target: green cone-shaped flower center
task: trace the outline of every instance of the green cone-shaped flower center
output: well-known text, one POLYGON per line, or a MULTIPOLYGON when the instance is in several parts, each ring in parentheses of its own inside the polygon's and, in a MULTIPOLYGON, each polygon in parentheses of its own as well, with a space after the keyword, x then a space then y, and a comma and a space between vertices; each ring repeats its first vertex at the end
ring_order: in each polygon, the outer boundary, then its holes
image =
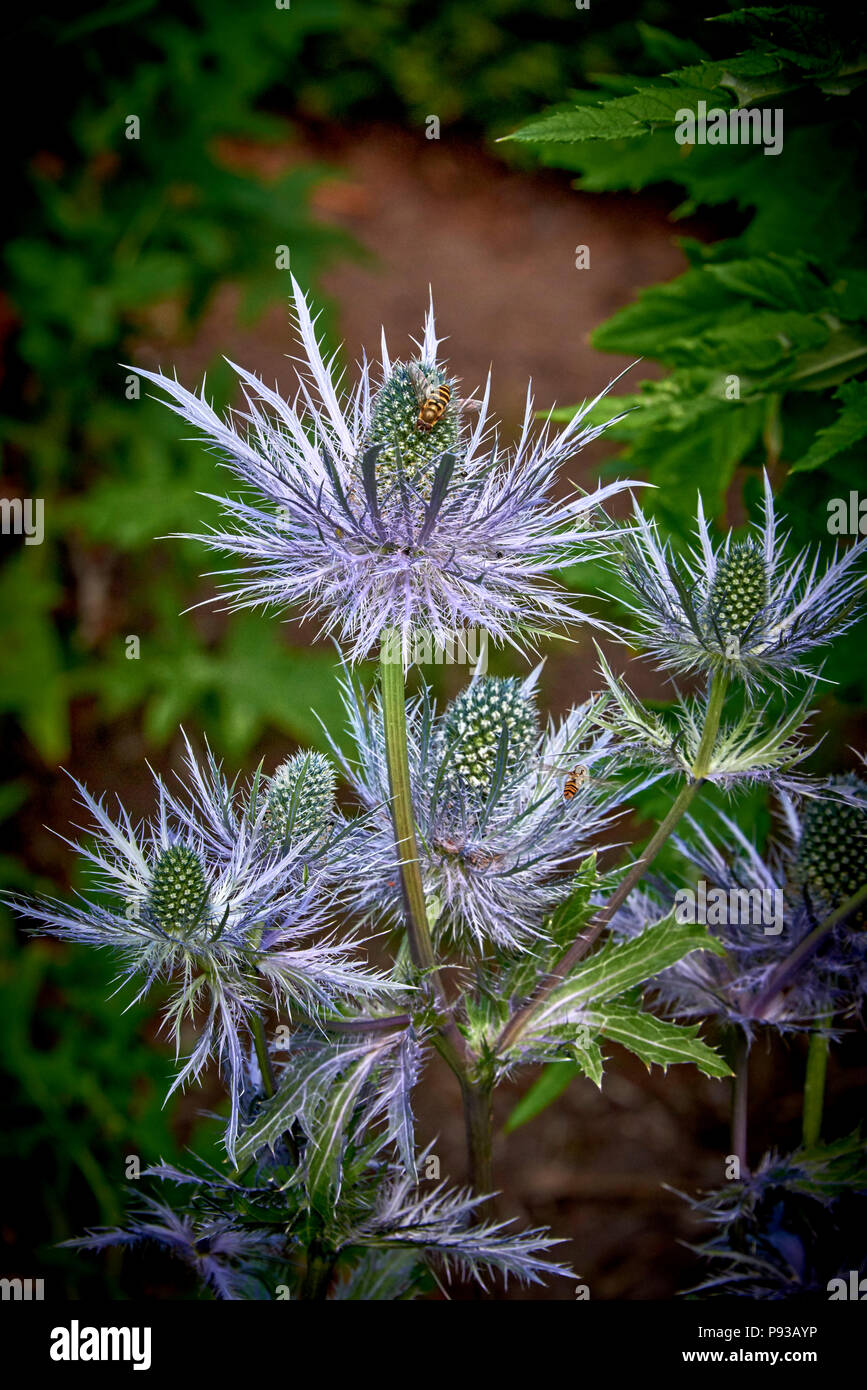
POLYGON ((444 781, 459 783, 464 790, 476 794, 484 801, 495 778, 505 730, 506 742, 505 781, 510 781, 523 770, 535 745, 539 731, 536 711, 532 699, 523 693, 517 679, 486 677, 469 686, 447 707, 443 722, 443 739, 448 761, 444 781))
POLYGON ((416 488, 426 502, 429 498, 438 459, 445 451, 455 451, 459 434, 457 407, 450 380, 442 370, 427 363, 397 363, 390 376, 375 398, 366 447, 381 446, 376 465, 377 491, 380 505, 388 508, 390 502, 401 504, 396 480, 401 472, 404 480, 416 488), (419 417, 424 401, 438 402, 435 412, 439 416, 427 427, 419 427, 419 417))
POLYGON ((733 639, 741 640, 753 622, 766 606, 768 601, 768 578, 762 550, 756 543, 749 541, 733 546, 719 561, 706 604, 705 619, 709 637, 718 639, 725 645, 733 639))
POLYGON ((263 825, 271 843, 305 839, 309 835, 327 830, 333 810, 335 783, 335 772, 327 756, 317 752, 300 752, 287 759, 275 772, 269 783, 263 825))
POLYGON ((148 911, 153 921, 164 931, 171 934, 186 934, 208 918, 208 889, 203 865, 195 851, 186 846, 175 845, 161 853, 153 869, 148 904, 148 911))
MULTIPOLYGON (((853 774, 832 779, 832 785, 861 793, 865 798, 865 805, 851 805, 839 802, 814 799, 809 802, 804 814, 796 864, 793 876, 797 890, 807 896, 815 914, 828 914, 864 885, 867 880, 867 784, 853 774)), ((864 912, 849 920, 849 925, 863 926, 867 920, 864 912)))

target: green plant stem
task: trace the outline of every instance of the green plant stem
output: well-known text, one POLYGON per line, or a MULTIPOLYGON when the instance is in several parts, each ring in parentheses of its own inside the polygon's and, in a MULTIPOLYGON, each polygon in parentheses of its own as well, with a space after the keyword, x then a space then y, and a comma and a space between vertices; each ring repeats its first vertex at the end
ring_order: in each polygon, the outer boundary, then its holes
POLYGON ((745 1033, 741 1031, 738 1039, 733 1066, 731 1128, 731 1145, 733 1154, 739 1159, 741 1177, 749 1175, 748 1148, 748 1138, 749 1058, 750 1054, 749 1041, 745 1033))
POLYGON ((478 1217, 489 1218, 494 1217, 492 1147, 492 1083, 475 1083, 466 1079, 461 1083, 470 1171, 470 1184, 476 1194, 485 1194, 487 1200, 477 1208, 478 1217))
POLYGON ((702 737, 692 770, 696 782, 701 782, 710 771, 712 758, 721 720, 728 684, 728 672, 723 669, 717 671, 712 678, 705 715, 702 737))
POLYGON ((333 1252, 326 1250, 315 1237, 308 1246, 306 1268, 299 1296, 302 1301, 322 1301, 326 1299, 334 1268, 335 1258, 333 1252))
POLYGON ((715 674, 711 683, 702 736, 690 779, 685 781, 670 809, 640 856, 634 863, 606 904, 596 913, 586 928, 560 959, 555 967, 539 984, 530 999, 512 1015, 496 1044, 496 1051, 501 1053, 511 1045, 526 1025, 535 1010, 563 980, 590 949, 642 878, 692 802, 709 770, 722 712, 728 680, 727 674, 722 671, 715 674))
POLYGON ((382 658, 380 665, 384 734, 395 839, 401 861, 400 873, 409 945, 413 962, 434 994, 441 1013, 440 1025, 434 1037, 434 1044, 463 1086, 466 1078, 463 1040, 457 1028, 439 972, 429 929, 415 828, 408 755, 404 672, 402 663, 387 660, 385 655, 389 648, 401 650, 401 643, 388 641, 388 634, 384 632, 381 639, 382 658))
MULTIPOLYGON (((436 998, 440 1017, 432 1041, 459 1081, 463 1102, 471 1185, 478 1194, 491 1194, 493 1186, 491 1162, 492 1134, 492 1107, 491 1084, 472 1079, 467 1062, 466 1049, 441 980, 429 930, 413 812, 408 754, 404 674, 402 664, 384 659, 389 647, 400 649, 400 643, 390 642, 385 632, 380 643, 383 656, 380 663, 384 733, 394 833, 401 860, 400 872, 409 944, 413 961, 436 998)), ((490 1201, 477 1208, 479 1217, 489 1213, 490 1201)))
POLYGON ((252 1030, 255 1050, 262 1078, 263 1087, 266 1097, 270 1098, 274 1095, 275 1089, 274 1077, 269 1054, 262 1019, 258 1016, 254 1016, 252 1023, 252 1030))
POLYGON ((803 1101, 802 1136, 804 1147, 812 1147, 819 1142, 821 1134, 827 1067, 829 1052, 829 1039, 827 1033, 817 1030, 811 1034, 809 1043, 806 1070, 803 1101))
POLYGON ((749 1008, 750 1017, 758 1020, 764 1017, 768 1007, 833 928, 867 902, 867 883, 846 900, 811 931, 776 968, 765 987, 755 998, 749 1008))
POLYGON ((410 951, 417 969, 432 980, 437 968, 428 924, 415 829, 408 757, 404 674, 401 662, 387 660, 385 654, 391 644, 383 632, 380 668, 385 746, 391 796, 391 810, 396 842, 401 861, 400 873, 410 951))

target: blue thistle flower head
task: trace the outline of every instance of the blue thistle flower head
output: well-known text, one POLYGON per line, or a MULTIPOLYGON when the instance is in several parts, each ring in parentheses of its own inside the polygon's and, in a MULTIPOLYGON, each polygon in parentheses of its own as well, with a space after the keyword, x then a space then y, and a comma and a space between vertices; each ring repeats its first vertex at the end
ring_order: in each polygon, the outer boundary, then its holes
POLYGON ((85 1236, 64 1242, 68 1248, 95 1251, 111 1248, 153 1245, 187 1265, 203 1285, 217 1298, 231 1301, 270 1298, 286 1264, 286 1239, 251 1223, 246 1226, 230 1214, 218 1216, 176 1211, 165 1202, 145 1196, 140 1201, 140 1210, 131 1215, 126 1228, 106 1227, 90 1230, 85 1236))
MULTIPOLYGON (((217 1060, 226 1077, 233 1102, 226 1142, 231 1154, 237 1132, 246 1048, 252 1020, 273 1008, 286 1015, 314 1016, 343 1000, 370 996, 385 988, 387 981, 358 962, 352 938, 335 939, 331 922, 333 896, 326 876, 306 852, 312 836, 275 843, 275 802, 256 811, 257 797, 228 783, 210 753, 202 766, 186 743, 188 781, 182 795, 176 795, 156 776, 157 813, 152 821, 135 827, 121 806, 115 816, 77 782, 80 801, 93 818, 94 843, 72 844, 94 871, 101 897, 70 904, 56 899, 9 899, 17 911, 50 935, 112 950, 121 962, 123 979, 140 979, 139 998, 160 978, 171 982, 165 1020, 178 1052, 185 1021, 197 1033, 193 1051, 183 1062, 169 1092, 198 1077, 210 1060, 217 1060)), ((325 818, 325 767, 318 765, 317 797, 297 801, 308 815, 315 800, 321 819, 325 818)), ((277 775, 280 795, 290 779, 277 775)))
POLYGON ((414 359, 392 363, 384 338, 377 372, 364 359, 356 387, 345 392, 331 362, 324 361, 306 299, 294 284, 296 316, 307 370, 294 401, 286 401, 251 373, 236 367, 248 408, 221 420, 204 398, 165 376, 135 369, 161 389, 172 409, 202 433, 256 501, 220 498, 229 526, 198 538, 211 548, 236 555, 242 564, 227 583, 233 606, 296 607, 321 622, 321 631, 336 637, 354 662, 371 654, 384 630, 399 632, 405 652, 411 651, 413 634, 422 631, 442 641, 468 629, 482 629, 496 642, 519 643, 556 626, 590 620, 553 581, 559 570, 599 554, 614 535, 600 508, 605 499, 634 484, 624 480, 564 499, 552 495, 560 466, 607 426, 586 424, 592 400, 559 432, 548 423, 534 436, 534 406, 529 394, 520 438, 513 450, 504 451, 489 413, 490 379, 480 402, 468 401, 440 356, 432 305, 414 359))
POLYGON ((792 1154, 767 1153, 752 1174, 688 1201, 695 1215, 711 1227, 711 1238, 692 1249, 708 1262, 708 1276, 687 1294, 776 1300, 811 1297, 827 1301, 835 1280, 848 1294, 853 1270, 858 1281, 867 1267, 860 1238, 867 1212, 867 1176, 863 1135, 855 1133, 832 1143, 798 1150, 792 1154))
MULTIPOLYGON (((815 798, 808 803, 801 818, 800 830, 790 876, 790 893, 794 904, 819 917, 826 916, 859 890, 867 879, 867 784, 854 772, 844 776, 831 778, 828 785, 833 796, 825 798, 815 798)), ((845 925, 846 931, 863 930, 867 922, 867 910, 861 909, 851 916, 845 925)))
POLYGON ((495 783, 512 784, 525 770, 538 742, 540 730, 532 693, 525 690, 516 678, 483 677, 470 684, 445 710, 439 735, 444 783, 482 805, 487 801, 495 783))
POLYGON ((263 832, 269 844, 286 844, 310 838, 315 846, 325 842, 335 819, 335 798, 336 772, 332 761, 321 752, 308 751, 296 753, 279 766, 267 784, 263 814, 263 832))
MULTIPOLYGON (((672 840, 710 890, 722 892, 708 916, 709 931, 726 946, 726 956, 695 952, 657 976, 652 988, 673 1014, 689 1017, 717 1017, 750 1030, 760 1022, 783 1032, 821 1025, 830 1029, 833 1015, 860 1012, 867 992, 867 935, 863 910, 837 923, 776 996, 757 1013, 756 1003, 779 965, 821 921, 867 882, 867 783, 853 773, 830 781, 799 813, 790 797, 780 798, 785 829, 764 856, 727 815, 717 812, 718 834, 712 834, 690 821, 690 836, 672 840)), ((679 898, 670 884, 658 884, 632 897, 613 922, 614 930, 631 936, 676 904, 679 898)))
POLYGON ((787 535, 781 534, 769 480, 764 476, 764 518, 744 541, 734 541, 731 532, 718 543, 712 538, 699 495, 696 531, 697 545, 679 559, 659 536, 657 525, 636 506, 634 523, 625 533, 620 567, 631 594, 627 602, 645 642, 663 668, 680 673, 724 670, 753 689, 772 681, 785 685, 792 676, 815 674, 805 662, 806 655, 848 629, 857 619, 863 607, 864 578, 859 569, 867 539, 832 557, 821 572, 818 554, 787 552, 787 535))
MULTIPOLYGON (((617 811, 629 789, 617 790, 607 779, 614 739, 598 730, 596 701, 574 708, 562 722, 541 727, 534 701, 538 670, 525 680, 478 678, 441 712, 437 710, 427 686, 407 704, 410 775, 422 871, 434 937, 442 943, 459 942, 477 955, 492 951, 526 951, 544 935, 544 924, 558 902, 569 893, 569 872, 617 811), (564 797, 565 782, 577 764, 587 775, 571 800, 564 797)), ((376 698, 371 705, 348 674, 342 686, 356 755, 350 762, 335 748, 347 778, 368 814, 366 832, 357 842, 356 905, 370 919, 399 923, 401 910, 399 867, 389 809, 390 794, 381 709, 376 698), (374 876, 362 871, 373 855, 387 867, 374 876)))

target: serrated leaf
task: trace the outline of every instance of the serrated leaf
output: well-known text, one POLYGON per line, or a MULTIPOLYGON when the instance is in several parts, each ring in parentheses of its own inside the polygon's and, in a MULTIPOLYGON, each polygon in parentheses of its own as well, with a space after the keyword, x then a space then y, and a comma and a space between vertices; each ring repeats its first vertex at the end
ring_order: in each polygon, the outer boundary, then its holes
POLYGON ((821 466, 831 458, 849 448, 867 435, 867 382, 857 381, 843 384, 835 394, 835 398, 842 403, 842 408, 836 419, 828 426, 818 432, 814 442, 806 454, 792 466, 792 473, 811 471, 821 466))
POLYGON ((729 95, 716 87, 719 68, 710 65, 684 69, 681 74, 671 74, 671 78, 692 78, 698 85, 683 84, 657 85, 640 87, 628 96, 617 97, 601 103, 597 106, 579 105, 567 111, 559 111, 525 126, 506 138, 511 140, 534 143, 568 143, 596 140, 608 141, 640 137, 659 124, 674 124, 683 110, 695 110, 699 101, 706 101, 710 93, 716 91, 716 102, 723 107, 730 105, 729 95), (699 84, 701 78, 706 78, 708 86, 699 84))
POLYGON ((738 303, 720 282, 703 268, 690 270, 667 284, 652 287, 642 292, 634 303, 619 311, 594 331, 591 338, 593 346, 603 351, 636 353, 669 361, 667 346, 670 342, 691 338, 727 323, 742 323, 749 313, 749 307, 738 303))
POLYGON ((351 1048, 326 1048, 308 1058, 296 1058, 290 1071, 282 1081, 273 1097, 265 1103, 253 1122, 242 1132, 235 1150, 235 1159, 239 1168, 250 1162, 261 1149, 275 1144, 297 1119, 304 1120, 314 1109, 337 1077, 356 1060, 368 1055, 367 1044, 351 1048))
POLYGON ((769 255, 762 257, 725 261, 708 265, 704 273, 720 284, 730 293, 778 310, 792 310, 807 313, 819 310, 827 306, 829 291, 822 279, 814 273, 804 259, 769 255))
POLYGON ((412 1028, 408 1028, 402 1037, 396 1062, 395 1075, 392 1079, 392 1088, 388 1109, 388 1127, 390 1136, 396 1144, 407 1172, 415 1172, 415 1143, 414 1120, 411 1103, 412 1091, 418 1076, 420 1049, 412 1028))
POLYGON ((659 1064, 665 1069, 671 1064, 693 1063, 706 1075, 721 1078, 733 1074, 724 1060, 698 1036, 698 1025, 680 1025, 657 1017, 639 1008, 619 1004, 609 1006, 602 1010, 588 1010, 587 1015, 587 1026, 597 1028, 607 1038, 627 1048, 648 1065, 659 1064))
MULTIPOLYGON (((721 371, 756 376, 774 374, 775 381, 786 368, 792 379, 799 374, 806 355, 822 351, 832 335, 828 323, 820 316, 793 312, 781 312, 752 307, 747 317, 735 322, 725 322, 694 338, 683 338, 669 343, 665 356, 675 365, 699 364, 718 367, 721 371)), ((749 388, 753 391, 759 383, 750 381, 749 388)))
POLYGON ((710 950, 716 954, 725 954, 722 945, 712 937, 704 926, 676 923, 673 909, 666 917, 626 943, 608 942, 575 970, 535 1011, 522 1039, 543 1035, 572 1021, 583 1022, 586 1008, 613 999, 635 985, 645 982, 696 949, 710 950))

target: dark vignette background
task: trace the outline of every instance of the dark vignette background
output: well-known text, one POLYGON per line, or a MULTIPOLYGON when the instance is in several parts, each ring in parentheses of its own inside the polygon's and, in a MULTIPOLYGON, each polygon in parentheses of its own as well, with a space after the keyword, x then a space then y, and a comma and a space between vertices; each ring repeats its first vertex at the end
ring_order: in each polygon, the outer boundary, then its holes
MULTIPOLYGON (((38 548, 4 535, 0 587, 4 887, 69 890, 74 865, 67 847, 43 827, 65 830, 75 813, 62 766, 97 790, 116 790, 135 815, 150 808, 146 759, 163 772, 178 766, 180 723, 245 770, 321 738, 310 708, 336 723, 332 655, 303 624, 194 608, 212 592, 211 562, 192 545, 153 538, 202 525, 214 464, 198 446, 177 442, 175 419, 148 400, 127 401, 121 361, 169 367, 228 401, 223 353, 290 387, 287 275, 274 261, 288 245, 293 272, 325 307, 324 327, 349 366, 385 325, 395 351, 418 329, 430 282, 456 371, 471 387, 495 364, 495 401, 508 435, 516 427, 530 375, 539 405, 574 404, 643 353, 639 379, 659 378, 670 365, 663 347, 633 346, 627 331, 601 327, 642 289, 682 274, 699 245, 731 244, 863 266, 863 130, 853 106, 803 102, 793 116, 805 132, 780 177, 690 189, 683 220, 684 186, 663 169, 624 176, 606 147, 588 172, 572 154, 494 141, 601 75, 615 93, 622 76, 677 67, 720 5, 593 3, 582 12, 567 0, 365 4, 362 0, 294 0, 290 9, 220 0, 173 4, 132 0, 108 6, 47 4, 25 19, 6 52, 27 86, 5 123, 13 143, 0 329, 4 497, 44 498, 47 536, 38 548), (575 269, 577 245, 590 246, 591 269, 575 269), (129 115, 140 117, 141 139, 124 138, 129 115), (128 636, 141 638, 141 659, 126 659, 128 636), (430 115, 441 120, 440 140, 425 139, 430 115)), ((45 941, 27 942, 4 913, 0 1053, 10 1098, 4 1131, 3 1273, 47 1277, 50 1297, 192 1297, 180 1270, 161 1261, 73 1258, 52 1246, 87 1225, 120 1219, 127 1156, 177 1158, 192 1138, 207 1150, 211 1132, 202 1112, 221 1103, 218 1085, 161 1108, 170 1060, 150 1005, 119 1013, 109 961, 45 941)), ((690 1191, 719 1180, 728 1145, 726 1088, 685 1068, 653 1075, 615 1051, 602 1093, 578 1081, 537 1122, 495 1141, 504 1208, 572 1238, 565 1253, 599 1299, 669 1297, 696 1277, 694 1257, 678 1242, 696 1235, 683 1204, 661 1184, 690 1191)), ((859 486, 861 463, 851 447, 811 472, 787 473, 832 415, 833 385, 806 398, 785 394, 752 431, 659 433, 636 446, 632 463, 662 483, 657 505, 668 523, 685 530, 699 479, 719 518, 741 524, 762 463, 769 463, 799 543, 823 540, 827 500, 859 486)), ((864 743, 863 628, 836 650, 821 707, 815 771, 846 770, 864 743)), ((759 1046, 753 1075, 754 1150, 797 1142, 803 1046, 759 1046)), ((421 1138, 437 1138, 444 1173, 464 1178, 459 1099, 449 1076, 434 1068, 418 1102, 421 1138)), ((857 1029, 834 1054, 826 1132, 845 1134, 859 1121, 867 1054, 857 1029)), ((543 702, 556 712, 594 687, 591 645, 553 645, 544 675, 543 702)), ((627 464, 610 441, 587 452, 582 477, 627 464)), ((649 665, 634 663, 629 677, 641 694, 667 697, 649 665)), ((645 834, 662 802, 649 796, 631 832, 645 834)), ((762 797, 748 802, 747 822, 768 830, 762 797)), ((497 1100, 503 1122, 520 1091, 506 1087, 497 1100)), ((566 1283, 540 1296, 571 1299, 566 1283)))

